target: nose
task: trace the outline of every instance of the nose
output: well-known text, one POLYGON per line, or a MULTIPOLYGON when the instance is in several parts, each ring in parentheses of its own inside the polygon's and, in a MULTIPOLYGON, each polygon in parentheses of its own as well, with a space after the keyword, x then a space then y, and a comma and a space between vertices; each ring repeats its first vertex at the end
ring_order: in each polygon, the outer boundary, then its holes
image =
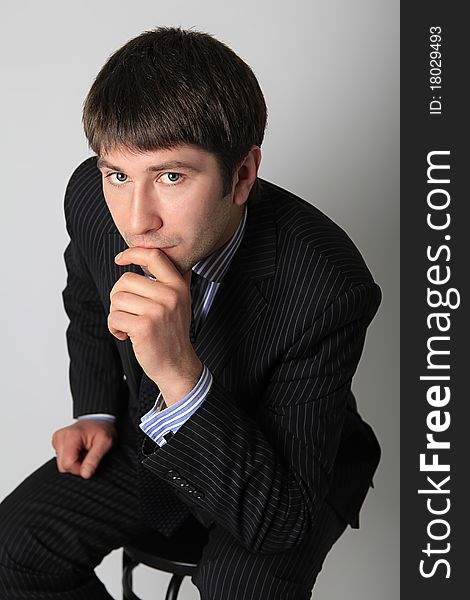
POLYGON ((160 229, 163 224, 158 205, 158 198, 153 194, 151 188, 144 183, 140 185, 135 184, 132 196, 129 220, 129 229, 135 235, 145 235, 148 231, 160 229))

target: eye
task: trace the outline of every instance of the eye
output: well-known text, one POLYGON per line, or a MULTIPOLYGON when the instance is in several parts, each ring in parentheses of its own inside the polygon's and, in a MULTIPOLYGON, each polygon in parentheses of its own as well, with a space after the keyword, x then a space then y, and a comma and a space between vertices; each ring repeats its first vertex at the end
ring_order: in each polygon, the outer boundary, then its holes
POLYGON ((109 180, 111 184, 119 187, 120 186, 125 183, 128 177, 127 175, 121 172, 114 172, 112 173, 111 173, 106 176, 109 180))
POLYGON ((180 173, 174 172, 168 172, 162 174, 159 179, 165 177, 167 178, 167 182, 163 181, 163 183, 166 183, 170 185, 175 185, 181 183, 184 177, 185 176, 180 173))

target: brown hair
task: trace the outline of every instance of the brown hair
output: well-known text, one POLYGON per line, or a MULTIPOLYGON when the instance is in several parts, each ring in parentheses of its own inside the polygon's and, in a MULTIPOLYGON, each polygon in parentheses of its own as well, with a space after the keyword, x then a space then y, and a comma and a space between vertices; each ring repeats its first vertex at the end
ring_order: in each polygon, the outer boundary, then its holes
POLYGON ((138 151, 166 149, 182 144, 195 145, 216 154, 224 183, 224 195, 230 192, 234 172, 253 145, 261 146, 266 125, 267 111, 263 95, 257 80, 250 67, 227 46, 208 33, 171 27, 160 27, 142 33, 112 54, 98 74, 84 102, 83 115, 83 126, 91 149, 99 155, 119 146, 138 151))

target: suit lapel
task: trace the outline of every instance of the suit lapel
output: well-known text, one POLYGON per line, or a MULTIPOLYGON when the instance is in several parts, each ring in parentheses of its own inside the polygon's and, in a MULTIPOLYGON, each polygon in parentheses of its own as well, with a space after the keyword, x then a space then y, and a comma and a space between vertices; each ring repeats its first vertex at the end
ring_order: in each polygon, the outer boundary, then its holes
POLYGON ((218 290, 209 312, 198 333, 194 347, 201 361, 206 364, 216 378, 235 348, 266 309, 267 303, 259 289, 257 282, 273 275, 275 270, 276 250, 276 231, 272 216, 272 208, 269 198, 262 193, 262 180, 257 180, 249 196, 247 207, 247 220, 243 239, 218 290))
POLYGON ((266 308, 266 302, 256 287, 248 277, 231 277, 228 271, 220 286, 206 319, 202 324, 194 344, 195 350, 201 361, 207 366, 214 376, 218 375, 228 358, 233 348, 237 345, 266 308))

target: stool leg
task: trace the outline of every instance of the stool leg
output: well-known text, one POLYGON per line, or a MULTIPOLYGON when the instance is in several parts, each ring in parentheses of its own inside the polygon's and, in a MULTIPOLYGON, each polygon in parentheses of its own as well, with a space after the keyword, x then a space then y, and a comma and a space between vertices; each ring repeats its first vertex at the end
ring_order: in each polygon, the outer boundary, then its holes
POLYGON ((132 572, 135 567, 138 563, 128 556, 126 552, 123 549, 122 566, 122 580, 123 596, 123 600, 141 600, 134 593, 132 589, 132 572))
POLYGON ((174 574, 171 579, 166 595, 165 600, 177 600, 177 596, 184 576, 174 574))

